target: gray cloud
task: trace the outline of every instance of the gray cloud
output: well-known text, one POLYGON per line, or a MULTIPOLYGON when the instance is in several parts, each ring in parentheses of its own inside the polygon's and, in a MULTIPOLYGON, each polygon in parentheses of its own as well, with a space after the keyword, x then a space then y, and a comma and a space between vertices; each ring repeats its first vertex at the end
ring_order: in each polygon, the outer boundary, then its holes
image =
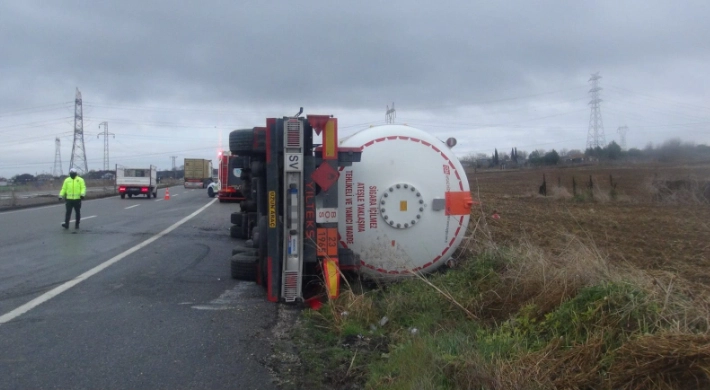
MULTIPOLYGON (((631 128, 628 140, 638 146, 675 136, 708 143, 707 77, 710 4, 703 1, 506 2, 418 2, 404 1, 341 3, 329 1, 287 2, 256 1, 166 2, 126 1, 112 3, 71 1, 59 3, 47 1, 7 2, 0 6, 0 46, 3 52, 0 68, 0 143, 13 149, 0 158, 0 176, 50 168, 54 159, 54 137, 62 134, 64 144, 71 145, 72 120, 73 89, 78 86, 84 94, 86 127, 93 139, 86 144, 91 168, 102 162, 102 144, 95 140, 99 122, 107 120, 116 136, 113 156, 143 163, 152 159, 135 157, 145 153, 160 159, 160 167, 167 167, 170 155, 203 147, 209 157, 221 133, 225 145, 229 128, 262 124, 264 117, 291 114, 300 106, 339 116, 342 126, 383 122, 385 105, 396 101, 399 119, 444 136, 459 136, 461 153, 513 147, 583 148, 589 114, 586 80, 591 72, 602 71, 602 107, 608 140, 615 139, 615 129, 625 123, 631 128), (55 110, 17 110, 63 102, 69 105, 55 110), (44 126, 26 124, 47 121, 44 126)), ((68 162, 69 154, 65 146, 62 157, 68 162)))

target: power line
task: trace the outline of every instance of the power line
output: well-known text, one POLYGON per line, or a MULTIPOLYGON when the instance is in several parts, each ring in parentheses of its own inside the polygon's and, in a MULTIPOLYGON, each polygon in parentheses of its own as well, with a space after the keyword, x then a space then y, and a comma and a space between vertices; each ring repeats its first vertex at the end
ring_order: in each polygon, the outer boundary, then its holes
POLYGON ((198 112, 220 114, 260 114, 266 111, 264 110, 248 110, 244 111, 224 110, 209 110, 192 108, 176 107, 158 107, 136 106, 128 106, 104 104, 98 104, 86 103, 85 105, 89 107, 122 110, 147 111, 177 111, 198 112))
MULTIPOLYGON (((175 127, 197 129, 234 129, 240 127, 237 125, 221 125, 189 124, 178 123, 168 122, 143 122, 123 119, 117 118, 104 118, 104 119, 112 122, 135 125, 140 125, 148 127, 175 127)), ((87 120, 100 120, 96 118, 86 117, 87 120)))
POLYGON ((64 108, 68 108, 72 102, 64 102, 62 103, 57 103, 39 106, 24 108, 17 109, 0 112, 0 118, 5 117, 16 115, 24 115, 28 113, 36 113, 40 112, 51 111, 64 108))
MULTIPOLYGON (((65 117, 53 119, 38 121, 23 123, 4 126, 1 126, 0 129, 21 128, 31 128, 40 127, 44 126, 53 122, 65 121, 73 118, 73 116, 65 117)), ((1 134, 5 132, 0 132, 1 134)))
POLYGON ((664 98, 632 91, 625 88, 614 86, 608 86, 608 88, 615 90, 629 93, 635 95, 644 97, 651 100, 655 100, 663 103, 666 105, 670 103, 677 106, 685 106, 688 108, 696 110, 699 109, 706 110, 710 110, 710 107, 691 104, 689 103, 681 102, 670 99, 664 98))

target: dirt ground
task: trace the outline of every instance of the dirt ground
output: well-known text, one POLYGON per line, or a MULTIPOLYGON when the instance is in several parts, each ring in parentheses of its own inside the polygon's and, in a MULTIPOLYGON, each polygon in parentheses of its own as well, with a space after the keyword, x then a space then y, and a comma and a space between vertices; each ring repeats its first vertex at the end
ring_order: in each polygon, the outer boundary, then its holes
POLYGON ((469 171, 468 175, 473 193, 482 202, 472 219, 484 215, 494 240, 498 244, 512 243, 526 237, 534 244, 553 251, 561 250, 563 236, 568 233, 590 240, 613 262, 627 261, 641 268, 662 270, 674 272, 693 282, 710 285, 710 164, 675 166, 643 165, 633 166, 591 166, 542 169, 469 171), (545 176, 547 197, 539 194, 545 176), (573 188, 573 177, 576 184, 576 197, 573 188), (593 189, 589 190, 590 175, 593 189), (495 213, 501 218, 492 218, 495 213))

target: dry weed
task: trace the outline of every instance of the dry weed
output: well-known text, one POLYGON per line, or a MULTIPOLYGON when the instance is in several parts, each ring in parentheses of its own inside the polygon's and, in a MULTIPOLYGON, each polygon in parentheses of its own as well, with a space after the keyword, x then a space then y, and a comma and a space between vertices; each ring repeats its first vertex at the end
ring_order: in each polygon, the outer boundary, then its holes
POLYGON ((573 198, 573 196, 565 187, 561 186, 556 186, 552 188, 552 195, 551 193, 552 198, 557 199, 567 200, 573 198))
POLYGON ((555 340, 542 350, 525 354, 513 360, 502 360, 498 362, 494 375, 498 384, 497 389, 539 388, 550 389, 577 389, 598 388, 601 382, 600 371, 600 360, 604 353, 603 334, 594 334, 585 343, 563 348, 562 340, 555 340))
POLYGON ((653 201, 669 204, 710 204, 710 180, 690 176, 684 179, 672 178, 655 178, 647 182, 646 186, 652 197, 653 201))
POLYGON ((626 343, 616 352, 614 362, 609 371, 609 383, 608 388, 619 389, 677 389, 706 388, 710 387, 710 335, 704 334, 670 333, 661 333, 644 336, 626 343))

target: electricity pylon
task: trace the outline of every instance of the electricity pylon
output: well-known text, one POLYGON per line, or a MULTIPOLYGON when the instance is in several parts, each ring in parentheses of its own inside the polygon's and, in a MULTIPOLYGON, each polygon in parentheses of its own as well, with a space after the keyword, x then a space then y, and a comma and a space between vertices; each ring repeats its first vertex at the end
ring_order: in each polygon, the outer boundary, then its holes
POLYGON ((88 172, 87 160, 85 150, 83 132, 83 114, 82 97, 80 92, 77 87, 76 91, 75 104, 74 129, 74 137, 69 169, 76 168, 79 172, 81 174, 88 172))

